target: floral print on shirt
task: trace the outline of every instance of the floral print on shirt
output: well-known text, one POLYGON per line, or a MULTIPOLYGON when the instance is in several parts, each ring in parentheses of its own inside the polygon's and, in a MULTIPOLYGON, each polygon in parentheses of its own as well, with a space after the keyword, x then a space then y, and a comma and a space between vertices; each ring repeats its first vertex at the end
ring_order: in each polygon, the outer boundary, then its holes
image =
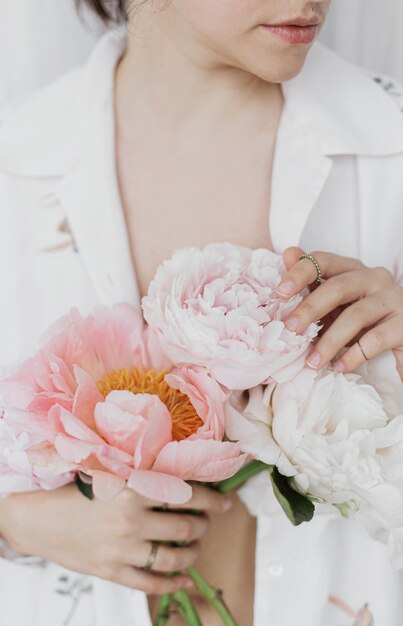
POLYGON ((403 85, 393 78, 388 76, 382 75, 377 75, 372 77, 375 82, 382 87, 385 92, 393 98, 396 102, 401 111, 403 112, 403 85))
POLYGON ((355 621, 347 626, 375 626, 374 620, 368 604, 365 604, 362 608, 357 611, 353 609, 343 600, 335 596, 329 596, 329 603, 338 608, 345 615, 354 620, 355 621))

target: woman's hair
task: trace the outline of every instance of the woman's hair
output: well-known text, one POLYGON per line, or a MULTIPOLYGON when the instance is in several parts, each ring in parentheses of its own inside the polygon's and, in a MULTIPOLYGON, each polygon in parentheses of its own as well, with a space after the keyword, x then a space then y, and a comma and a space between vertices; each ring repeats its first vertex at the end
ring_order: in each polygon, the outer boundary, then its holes
POLYGON ((123 22, 127 21, 127 0, 75 0, 78 7, 85 4, 99 16, 105 23, 112 22, 123 22))

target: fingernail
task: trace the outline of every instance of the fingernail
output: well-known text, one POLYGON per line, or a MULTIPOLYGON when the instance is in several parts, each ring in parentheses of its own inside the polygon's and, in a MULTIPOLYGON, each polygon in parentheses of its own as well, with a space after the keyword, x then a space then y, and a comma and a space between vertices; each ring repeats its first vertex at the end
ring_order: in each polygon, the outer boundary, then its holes
POLYGON ((317 352, 315 352, 311 354, 307 360, 306 363, 313 368, 318 368, 321 362, 321 355, 317 352))
POLYGON ((338 361, 334 364, 334 368, 337 372, 342 373, 346 371, 346 367, 342 360, 338 361))
POLYGON ((283 295, 289 295, 293 292, 294 288, 293 284, 289 282, 284 282, 286 283, 281 283, 278 286, 275 290, 278 294, 283 295))
POLYGON ((191 579, 187 579, 184 584, 184 587, 187 589, 192 589, 194 588, 194 584, 192 580, 191 579))
POLYGON ((299 323, 298 319, 294 317, 292 317, 285 321, 285 325, 289 331, 296 331, 298 327, 299 323))
POLYGON ((221 507, 222 511, 228 511, 232 506, 232 501, 229 499, 225 499, 222 503, 221 507))

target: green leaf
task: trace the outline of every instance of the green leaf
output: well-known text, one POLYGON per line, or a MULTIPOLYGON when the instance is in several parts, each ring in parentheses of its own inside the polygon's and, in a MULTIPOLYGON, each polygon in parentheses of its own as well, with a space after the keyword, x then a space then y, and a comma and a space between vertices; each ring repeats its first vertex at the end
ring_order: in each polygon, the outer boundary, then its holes
POLYGON ((85 497, 93 501, 94 497, 92 486, 93 485, 85 483, 77 474, 76 481, 76 483, 79 490, 85 497))
POLYGON ((314 504, 305 496, 294 490, 290 485, 288 478, 280 474, 277 468, 274 467, 269 470, 274 493, 280 505, 291 522, 296 526, 304 522, 310 521, 313 518, 315 509, 314 504))
POLYGON ((222 481, 216 484, 215 487, 221 494, 226 494, 235 491, 239 488, 246 482, 254 476, 272 467, 260 461, 251 461, 243 466, 235 475, 228 479, 222 481))

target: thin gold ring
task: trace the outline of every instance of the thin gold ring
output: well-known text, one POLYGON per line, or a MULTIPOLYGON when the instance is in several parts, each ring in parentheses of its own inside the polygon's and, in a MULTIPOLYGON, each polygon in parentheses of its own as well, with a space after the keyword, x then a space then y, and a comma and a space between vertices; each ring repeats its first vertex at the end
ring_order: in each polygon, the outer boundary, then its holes
POLYGON ((315 267, 316 271, 316 280, 314 280, 314 283, 321 285, 323 281, 322 270, 321 272, 320 266, 318 262, 312 254, 302 254, 299 258, 300 262, 303 259, 307 259, 313 263, 315 267))
POLYGON ((307 259, 309 260, 314 264, 317 274, 316 281, 315 279, 314 283, 321 284, 323 280, 320 266, 317 260, 313 255, 304 253, 299 258, 299 260, 307 259))
POLYGON ((369 361, 369 359, 365 353, 363 348, 360 342, 360 340, 357 340, 357 343, 366 361, 369 361))
POLYGON ((153 541, 151 546, 151 550, 146 564, 142 569, 146 571, 147 571, 151 570, 156 560, 157 555, 159 546, 158 542, 153 541))

